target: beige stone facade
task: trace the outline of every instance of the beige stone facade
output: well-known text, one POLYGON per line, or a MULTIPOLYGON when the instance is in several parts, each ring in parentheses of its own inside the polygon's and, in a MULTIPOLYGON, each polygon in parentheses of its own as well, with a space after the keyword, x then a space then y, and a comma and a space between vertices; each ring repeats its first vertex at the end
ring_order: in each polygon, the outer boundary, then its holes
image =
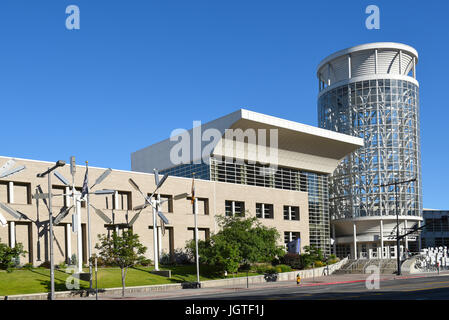
MULTIPOLYGON (((246 216, 255 216, 256 203, 273 204, 273 218, 260 218, 261 223, 267 226, 276 228, 280 235, 279 244, 284 244, 284 232, 300 232, 301 246, 309 245, 308 192, 285 190, 202 180, 195 180, 196 195, 199 200, 199 213, 198 217, 199 237, 203 238, 218 231, 217 216, 225 214, 225 201, 244 201, 246 216), (284 206, 296 206, 300 208, 300 220, 284 220, 284 206)), ((29 219, 15 219, 4 211, 0 211, 7 221, 7 225, 0 228, 0 237, 2 242, 11 244, 12 241, 23 244, 28 254, 20 260, 22 264, 27 263, 38 265, 49 259, 48 223, 49 219, 48 209, 42 200, 32 199, 39 185, 44 193, 48 192, 47 176, 39 179, 36 175, 52 167, 54 163, 30 160, 16 159, 17 165, 25 165, 26 169, 12 176, 0 180, 0 202, 4 203, 27 216, 29 219)), ((99 185, 92 190, 113 189, 118 191, 118 196, 90 195, 91 204, 102 211, 112 220, 114 225, 122 224, 120 229, 133 218, 136 213, 133 208, 144 203, 142 196, 132 188, 128 181, 131 177, 145 193, 150 193, 155 189, 154 176, 150 174, 127 171, 113 170, 111 174, 99 185)), ((161 195, 172 199, 163 205, 163 212, 169 221, 164 235, 160 234, 161 242, 160 253, 171 253, 176 249, 183 249, 187 241, 193 239, 194 217, 189 199, 173 200, 174 195, 191 192, 192 179, 170 176, 160 190, 161 195)), ((54 227, 55 240, 54 245, 55 263, 63 262, 77 252, 77 234, 71 230, 73 208, 69 215, 54 227)), ((148 248, 146 256, 153 260, 153 245, 152 212, 151 207, 147 207, 132 227, 134 231, 139 234, 142 243, 148 248)), ((97 234, 107 234, 109 228, 104 221, 97 216, 93 209, 90 208, 92 249, 98 241, 97 234)), ((87 210, 84 202, 81 209, 82 217, 83 261, 87 262, 87 210)), ((56 216, 64 205, 72 205, 71 197, 57 196, 53 198, 53 215, 56 216)), ((60 194, 66 193, 66 188, 53 174, 52 179, 52 194, 60 194)), ((76 188, 81 189, 85 174, 85 166, 77 166, 75 181, 76 188)), ((103 173, 105 169, 89 167, 89 178, 90 186, 103 173)), ((57 169, 67 180, 71 181, 70 165, 57 169)), ((0 163, 4 163, 11 158, 0 157, 0 163)), ((109 225, 110 231, 116 227, 109 225)))

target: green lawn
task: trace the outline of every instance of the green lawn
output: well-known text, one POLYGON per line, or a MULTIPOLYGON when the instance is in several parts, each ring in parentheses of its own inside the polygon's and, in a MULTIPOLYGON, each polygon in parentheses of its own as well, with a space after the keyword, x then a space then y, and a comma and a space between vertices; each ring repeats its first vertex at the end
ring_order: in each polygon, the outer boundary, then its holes
MULTIPOLYGON (((14 270, 11 274, 4 271, 0 271, 0 296, 22 294, 50 292, 50 269, 37 268, 29 270, 14 270)), ((161 267, 162 270, 172 270, 172 278, 168 278, 149 273, 154 267, 137 267, 129 269, 126 278, 126 287, 137 286, 165 284, 196 281, 196 269, 195 265, 169 267, 165 268, 161 267)), ((98 288, 106 288, 121 287, 121 273, 119 268, 98 268, 98 288)), ((55 291, 67 291, 66 284, 66 278, 71 275, 60 270, 55 270, 55 291)), ((201 281, 217 279, 222 277, 207 266, 202 266, 200 269, 200 277, 201 281)), ((88 289, 89 283, 85 281, 80 281, 80 288, 88 289)), ((245 272, 234 275, 237 277, 247 276, 245 272)), ((95 288, 95 273, 93 279, 93 285, 95 288)), ((253 272, 248 275, 258 275, 253 272)), ((88 268, 83 270, 88 273, 88 268)), ((233 276, 231 274, 228 278, 233 276)))

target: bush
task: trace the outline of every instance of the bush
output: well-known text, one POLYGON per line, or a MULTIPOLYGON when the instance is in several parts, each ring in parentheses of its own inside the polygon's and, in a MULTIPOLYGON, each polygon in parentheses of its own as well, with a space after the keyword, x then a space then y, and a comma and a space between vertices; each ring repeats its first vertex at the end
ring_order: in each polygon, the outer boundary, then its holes
POLYGON ((323 267, 325 264, 321 261, 317 260, 319 261, 315 261, 314 263, 314 267, 316 268, 323 267))
POLYGON ((51 266, 50 261, 45 261, 38 266, 41 268, 51 269, 50 268, 51 266))
MULTIPOLYGON (((144 266, 142 267, 147 267, 151 265, 153 265, 153 261, 150 259, 144 257, 140 257, 137 263, 137 265, 144 266)), ((161 264, 163 264, 162 261, 161 264)))
POLYGON ((24 256, 27 252, 23 250, 23 246, 21 243, 17 243, 14 248, 10 247, 9 246, 5 244, 0 242, 0 269, 6 270, 9 272, 11 272, 13 268, 17 268, 19 266, 20 260, 20 256, 24 256))
POLYGON ((190 264, 193 262, 190 257, 188 253, 183 251, 184 250, 177 248, 179 249, 175 249, 173 253, 171 254, 164 252, 163 251, 162 256, 160 260, 160 263, 164 265, 171 265, 175 264, 178 265, 183 265, 190 264))
POLYGON ((33 269, 33 264, 31 263, 28 263, 24 264, 22 268, 26 270, 30 270, 33 269))
POLYGON ((301 257, 299 254, 291 253, 286 253, 281 259, 281 263, 285 265, 289 266, 294 269, 302 269, 303 264, 302 261, 301 257))
POLYGON ((284 264, 280 264, 276 266, 276 269, 279 270, 279 273, 284 272, 288 272, 292 271, 292 268, 289 266, 284 264))
POLYGON ((266 263, 259 263, 257 264, 256 264, 251 267, 251 271, 260 274, 265 274, 266 270, 271 269, 272 267, 270 264, 266 263))
POLYGON ((70 259, 70 264, 73 265, 77 265, 77 258, 76 254, 72 254, 71 258, 70 259))

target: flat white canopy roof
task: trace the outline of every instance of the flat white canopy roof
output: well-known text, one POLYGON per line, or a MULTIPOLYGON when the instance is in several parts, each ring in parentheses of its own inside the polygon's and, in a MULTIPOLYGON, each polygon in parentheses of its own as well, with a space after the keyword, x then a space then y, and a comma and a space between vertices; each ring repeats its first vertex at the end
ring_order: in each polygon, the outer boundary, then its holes
MULTIPOLYGON (((340 160, 350 153, 363 146, 363 139, 279 118, 244 109, 239 110, 217 119, 201 125, 202 132, 208 129, 215 129, 219 131, 223 141, 226 129, 254 129, 257 133, 257 129, 278 129, 278 140, 279 166, 289 167, 324 173, 332 173, 340 160)), ((167 139, 158 143, 137 151, 131 154, 132 166, 132 171, 151 172, 155 168, 161 170, 170 168, 175 166, 170 159, 170 150, 180 142, 167 139)), ((214 141, 211 154, 227 156, 230 149, 224 149, 219 141, 214 141)), ((189 129, 188 133, 190 138, 190 162, 196 162, 202 157, 193 155, 193 129, 189 129)), ((212 142, 209 141, 201 141, 201 150, 212 142)), ((243 160, 251 160, 251 153, 246 153, 243 160)), ((266 145, 271 145, 268 138, 266 145)))

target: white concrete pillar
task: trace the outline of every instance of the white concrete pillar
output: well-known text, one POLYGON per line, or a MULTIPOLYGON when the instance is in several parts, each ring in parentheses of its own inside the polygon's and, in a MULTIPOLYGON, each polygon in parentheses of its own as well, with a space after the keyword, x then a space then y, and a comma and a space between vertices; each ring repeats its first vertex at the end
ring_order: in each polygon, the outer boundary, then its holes
POLYGON ((114 196, 114 209, 117 210, 119 209, 119 196, 118 191, 115 191, 114 196))
POLYGON ((416 79, 416 61, 414 56, 413 59, 413 78, 416 79))
POLYGON ((356 224, 354 221, 353 226, 353 246, 354 254, 354 258, 357 259, 357 246, 356 229, 356 224))
MULTIPOLYGON (((404 238, 404 244, 406 249, 408 250, 409 246, 408 245, 408 238, 406 235, 404 238)), ((405 233, 407 233, 408 223, 407 219, 406 221, 405 219, 404 222, 405 233)))
POLYGON ((351 56, 352 55, 348 54, 348 62, 347 60, 348 64, 348 79, 351 79, 352 77, 352 69, 351 60, 351 56))
POLYGON ((69 224, 66 224, 66 249, 67 247, 66 257, 67 263, 71 258, 72 254, 71 241, 71 224, 67 223, 69 224))
POLYGON ((81 217, 81 206, 80 195, 77 191, 76 197, 75 195, 76 207, 76 213, 77 217, 76 221, 77 225, 77 272, 80 273, 82 272, 83 261, 82 246, 82 238, 81 217))
POLYGON ((14 184, 11 180, 8 184, 9 201, 9 203, 13 203, 15 202, 14 197, 14 184))
POLYGON ((161 258, 162 254, 162 234, 161 227, 159 226, 157 227, 158 239, 158 250, 159 258, 161 258))
POLYGON ((65 195, 66 193, 65 200, 66 206, 69 207, 71 206, 70 188, 71 187, 66 187, 65 190, 65 195))
POLYGON ((378 72, 378 51, 379 50, 375 49, 375 74, 379 73, 378 72))
POLYGON ((380 220, 380 233, 381 249, 381 259, 385 258, 384 257, 384 248, 383 231, 383 220, 380 220))
POLYGON ((336 225, 332 224, 332 232, 334 241, 333 246, 334 255, 335 254, 337 254, 336 246, 337 244, 336 237, 335 226, 336 225))
POLYGON ((10 221, 9 223, 10 239, 10 247, 13 248, 15 247, 16 241, 15 227, 15 223, 14 221, 10 221))
MULTIPOLYGON (((420 252, 422 249, 421 234, 421 232, 418 238, 418 251, 420 252)), ((418 227, 421 227, 421 221, 418 221, 418 227)))

